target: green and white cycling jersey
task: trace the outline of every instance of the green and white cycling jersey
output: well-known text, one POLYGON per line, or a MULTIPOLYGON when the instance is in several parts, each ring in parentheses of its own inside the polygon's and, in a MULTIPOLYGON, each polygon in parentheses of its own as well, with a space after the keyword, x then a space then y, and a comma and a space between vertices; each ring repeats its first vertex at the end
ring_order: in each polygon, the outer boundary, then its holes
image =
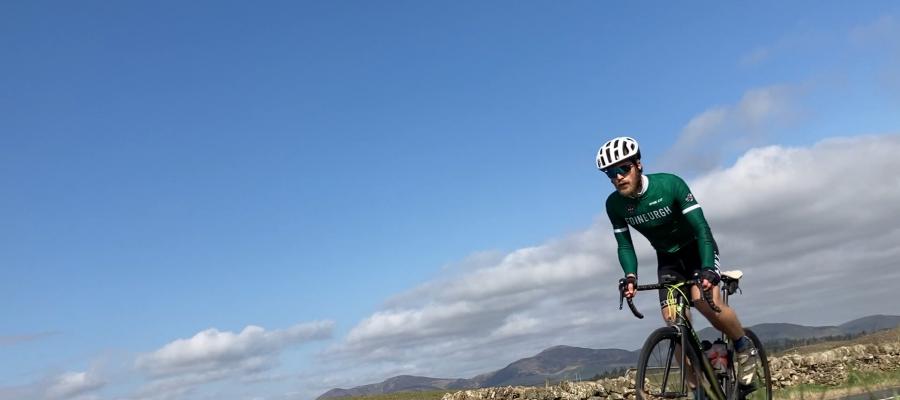
POLYGON ((676 175, 664 173, 642 175, 643 191, 637 198, 632 199, 614 192, 607 198, 606 208, 618 245, 618 258, 625 274, 637 273, 637 259, 629 229, 629 225, 645 236, 658 253, 674 253, 688 245, 697 245, 702 263, 701 267, 705 269, 716 268, 715 261, 716 245, 709 226, 697 201, 684 181, 676 175))

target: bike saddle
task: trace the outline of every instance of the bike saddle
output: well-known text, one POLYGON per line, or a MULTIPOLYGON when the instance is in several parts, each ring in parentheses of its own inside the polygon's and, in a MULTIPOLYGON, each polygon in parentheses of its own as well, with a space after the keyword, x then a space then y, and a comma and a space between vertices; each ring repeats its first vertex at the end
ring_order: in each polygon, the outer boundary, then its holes
POLYGON ((743 272, 740 270, 732 270, 730 271, 725 271, 721 273, 721 277, 724 284, 727 290, 729 295, 733 294, 739 290, 739 281, 743 275, 743 272))
POLYGON ((729 271, 725 271, 720 274, 723 278, 729 278, 733 280, 738 280, 743 276, 743 272, 740 270, 733 270, 729 271))

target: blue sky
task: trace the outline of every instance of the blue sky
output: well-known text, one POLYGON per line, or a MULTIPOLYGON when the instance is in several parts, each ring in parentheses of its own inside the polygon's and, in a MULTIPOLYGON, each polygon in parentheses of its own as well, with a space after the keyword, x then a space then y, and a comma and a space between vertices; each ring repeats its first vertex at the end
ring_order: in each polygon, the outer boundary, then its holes
MULTIPOLYGON (((162 398, 201 398, 223 387, 234 398, 314 397, 332 382, 315 375, 324 363, 346 371, 335 385, 359 385, 387 378, 394 369, 421 374, 482 372, 504 366, 460 361, 455 371, 430 370, 412 358, 384 367, 345 348, 374 316, 385 315, 422 288, 462 278, 522 249, 553 243, 604 225, 602 203, 611 186, 593 167, 595 149, 611 136, 632 135, 641 142, 646 163, 701 181, 732 165, 750 149, 770 144, 806 148, 826 138, 898 133, 900 97, 900 7, 891 2, 692 3, 686 4, 583 2, 135 2, 22 2, 0 4, 0 215, 0 316, 0 396, 26 393, 69 372, 89 371, 83 390, 38 394, 47 398, 152 398, 140 389, 158 379, 139 358, 211 328, 237 334, 250 324, 284 335, 270 341, 268 383, 239 384, 225 374, 162 398), (354 363, 369 365, 369 372, 355 372, 354 363)), ((516 359, 557 338, 544 334, 509 356, 516 359)), ((825 318, 797 323, 841 323, 825 318)), ((613 237, 597 238, 601 248, 613 237)))

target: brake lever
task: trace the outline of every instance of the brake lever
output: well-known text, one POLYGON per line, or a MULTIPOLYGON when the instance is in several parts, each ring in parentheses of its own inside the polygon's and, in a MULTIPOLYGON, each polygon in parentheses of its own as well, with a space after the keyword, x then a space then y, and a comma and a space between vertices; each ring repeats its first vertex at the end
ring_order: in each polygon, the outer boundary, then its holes
POLYGON ((620 295, 619 304, 619 310, 623 310, 624 296, 625 279, 620 279, 619 282, 619 291, 620 295))
MULTIPOLYGON (((623 310, 623 305, 625 298, 626 279, 619 279, 619 285, 620 299, 619 310, 623 310)), ((633 303, 633 298, 627 298, 627 302, 629 307, 631 311, 637 318, 642 319, 645 317, 639 312, 633 303)))

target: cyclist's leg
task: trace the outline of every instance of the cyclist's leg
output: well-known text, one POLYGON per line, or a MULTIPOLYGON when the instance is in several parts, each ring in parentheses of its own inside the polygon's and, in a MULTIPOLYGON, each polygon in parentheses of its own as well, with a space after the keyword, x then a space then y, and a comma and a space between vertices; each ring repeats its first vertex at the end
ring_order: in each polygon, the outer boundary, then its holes
MULTIPOLYGON (((726 334, 735 344, 735 359, 739 367, 736 372, 741 387, 746 388, 750 391, 755 390, 754 382, 756 377, 757 366, 759 362, 758 352, 746 334, 734 310, 720 302, 720 290, 712 290, 714 303, 720 307, 721 311, 717 313, 710 309, 708 305, 702 301, 695 300, 694 304, 713 326, 726 334), (743 338, 743 343, 739 342, 743 338)), ((700 297, 699 290, 694 287, 695 293, 691 295, 696 298, 700 297)))
MULTIPOLYGON (((718 290, 710 290, 714 304, 720 308, 720 312, 714 312, 702 298, 699 287, 694 286, 691 290, 691 297, 694 305, 715 328, 723 332, 732 340, 737 340, 745 335, 743 328, 734 310, 723 302, 721 298, 721 292, 718 290)), ((694 272, 698 272, 701 264, 698 251, 685 255, 686 263, 691 266, 694 272)), ((718 268, 718 253, 716 253, 716 265, 718 268)))
MULTIPOLYGON (((661 283, 682 281, 690 279, 678 258, 670 254, 657 252, 658 270, 657 269, 658 278, 657 282, 661 283)), ((668 291, 662 288, 659 292, 659 296, 663 321, 669 326, 674 324, 677 313, 676 305, 668 300, 668 291)), ((688 363, 688 368, 683 369, 687 372, 687 380, 691 388, 695 388, 697 384, 696 378, 690 365, 690 361, 686 360, 688 363)), ((682 349, 680 345, 676 345, 675 350, 675 355, 680 366, 682 358, 682 349)), ((691 319, 690 307, 686 307, 683 311, 686 318, 691 319)))
POLYGON ((737 340, 745 335, 743 328, 734 310, 730 307, 721 301, 721 295, 719 290, 712 290, 711 292, 714 304, 718 306, 721 311, 717 313, 710 308, 706 302, 702 299, 699 288, 693 286, 691 295, 695 306, 714 327, 724 333, 733 340, 737 340))

